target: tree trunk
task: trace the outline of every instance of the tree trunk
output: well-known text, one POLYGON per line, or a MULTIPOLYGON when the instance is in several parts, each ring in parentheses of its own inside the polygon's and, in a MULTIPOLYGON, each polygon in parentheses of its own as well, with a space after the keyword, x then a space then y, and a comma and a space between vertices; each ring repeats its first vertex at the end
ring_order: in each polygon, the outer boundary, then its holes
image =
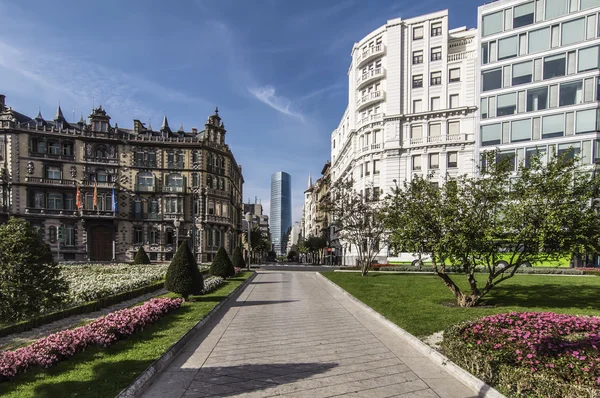
POLYGON ((448 274, 444 273, 436 272, 436 275, 441 278, 443 282, 452 292, 455 296, 457 303, 460 307, 467 308, 473 307, 478 305, 480 301, 483 296, 480 294, 467 294, 463 293, 460 289, 449 276, 448 274))
POLYGON ((363 276, 367 276, 368 272, 368 264, 366 260, 362 260, 361 271, 361 275, 363 276))

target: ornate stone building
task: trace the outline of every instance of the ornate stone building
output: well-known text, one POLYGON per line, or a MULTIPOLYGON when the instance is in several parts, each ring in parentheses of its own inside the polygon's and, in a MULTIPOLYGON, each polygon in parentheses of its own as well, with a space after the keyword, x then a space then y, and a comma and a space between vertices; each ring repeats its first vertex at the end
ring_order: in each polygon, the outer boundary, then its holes
POLYGON ((86 122, 83 118, 77 123, 68 123, 59 106, 53 120, 45 120, 40 113, 33 119, 6 106, 4 95, 0 96, 0 221, 12 216, 23 217, 38 229, 41 237, 49 244, 57 259, 81 261, 130 261, 140 246, 144 246, 152 261, 169 261, 173 256, 178 242, 188 239, 199 261, 211 261, 218 248, 223 245, 230 253, 240 241, 242 213, 242 170, 225 141, 226 130, 217 110, 208 118, 204 130, 172 131, 165 116, 160 130, 156 131, 137 120, 133 121, 133 129, 125 129, 111 124, 109 115, 101 106, 93 110, 86 122))

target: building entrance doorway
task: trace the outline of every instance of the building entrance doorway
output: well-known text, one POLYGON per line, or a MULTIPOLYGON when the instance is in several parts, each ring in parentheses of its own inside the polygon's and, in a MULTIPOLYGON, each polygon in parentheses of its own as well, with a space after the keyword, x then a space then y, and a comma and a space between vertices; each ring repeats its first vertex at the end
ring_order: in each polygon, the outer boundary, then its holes
POLYGON ((90 231, 88 235, 88 244, 90 259, 92 261, 111 261, 112 259, 113 230, 111 228, 104 226, 95 226, 90 228, 90 231))

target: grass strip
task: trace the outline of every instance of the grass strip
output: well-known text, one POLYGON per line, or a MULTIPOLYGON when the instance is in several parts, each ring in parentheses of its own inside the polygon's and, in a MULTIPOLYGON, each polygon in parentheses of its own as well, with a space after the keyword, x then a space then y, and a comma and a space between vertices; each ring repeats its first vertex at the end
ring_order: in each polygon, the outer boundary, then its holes
MULTIPOLYGON (((36 369, 19 376, 8 382, 0 384, 0 396, 5 397, 114 397, 166 351, 213 308, 220 302, 227 298, 232 291, 251 275, 251 273, 243 273, 229 280, 211 293, 202 296, 192 297, 194 301, 185 302, 178 310, 164 317, 144 330, 105 349, 94 347, 48 369, 36 369)), ((170 297, 178 297, 172 294, 166 294, 170 297)))
MULTIPOLYGON (((591 315, 600 316, 600 307, 598 299, 600 288, 600 278, 569 276, 533 276, 517 275, 494 288, 483 301, 481 307, 469 308, 456 307, 454 297, 448 288, 444 286, 440 278, 433 275, 395 274, 383 274, 371 273, 363 278, 359 273, 323 272, 324 276, 402 328, 416 336, 424 337, 465 320, 473 320, 484 316, 513 311, 547 311, 579 315, 591 315)), ((467 288, 466 278, 460 274, 451 276, 463 290, 467 288)))

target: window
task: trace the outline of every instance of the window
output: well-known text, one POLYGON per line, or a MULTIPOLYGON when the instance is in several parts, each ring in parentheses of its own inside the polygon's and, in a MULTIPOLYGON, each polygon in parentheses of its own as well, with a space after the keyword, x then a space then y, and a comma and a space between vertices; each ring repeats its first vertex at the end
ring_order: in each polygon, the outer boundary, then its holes
POLYGON ((568 10, 567 5, 567 0, 546 0, 545 11, 545 19, 547 20, 555 18, 567 14, 568 10))
POLYGON ((524 119, 526 120, 513 121, 511 124, 511 142, 527 141, 531 140, 531 119, 524 119))
POLYGON ((449 81, 450 83, 455 82, 459 82, 460 80, 460 68, 449 69, 449 81))
POLYGON ((452 121, 448 122, 448 129, 447 134, 450 135, 455 135, 460 134, 460 121, 452 121))
POLYGON ((143 244, 143 231, 142 227, 137 226, 133 228, 133 244, 143 244))
POLYGON ((378 187, 374 187, 373 190, 373 199, 374 201, 378 201, 380 196, 380 188, 378 187))
POLYGON ((482 98, 480 102, 480 115, 482 119, 486 119, 488 116, 488 98, 482 98))
POLYGON ((159 203, 157 198, 151 198, 149 204, 149 213, 157 216, 159 211, 159 203))
POLYGON ((498 60, 509 59, 517 56, 518 52, 518 37, 517 35, 502 39, 498 40, 498 60))
POLYGON ((420 125, 414 125, 412 126, 411 127, 411 139, 420 138, 422 138, 422 126, 420 125))
POLYGON ((46 168, 46 178, 49 179, 61 179, 61 170, 59 167, 49 166, 47 167, 46 168))
POLYGON ((106 147, 102 145, 99 145, 95 147, 95 157, 98 158, 107 158, 107 152, 106 147))
POLYGON ((37 141, 36 146, 37 153, 46 153, 46 143, 43 141, 37 141))
POLYGON ((59 155, 61 154, 61 150, 60 145, 58 142, 50 142, 48 146, 48 153, 51 154, 55 155, 59 155))
POLYGON ((581 72, 589 70, 596 69, 599 67, 599 46, 594 46, 596 47, 591 47, 579 50, 578 55, 578 72, 581 72))
POLYGON ((49 239, 50 243, 56 243, 57 239, 57 227, 53 226, 52 226, 48 228, 49 234, 49 239))
POLYGON ((504 23, 503 11, 499 11, 492 14, 487 15, 483 16, 482 22, 483 26, 483 37, 488 36, 497 33, 502 32, 504 23))
POLYGON ((431 72, 431 83, 429 83, 433 86, 434 85, 441 85, 442 83, 442 79, 440 70, 436 72, 431 72))
POLYGON ((440 21, 439 23, 435 23, 431 25, 431 36, 433 37, 442 35, 442 25, 440 21))
POLYGON ((439 123, 431 123, 433 124, 429 124, 429 129, 428 136, 431 137, 440 137, 441 135, 441 124, 439 123))
POLYGON ((502 131, 501 125, 500 123, 494 124, 483 126, 481 126, 481 145, 484 146, 497 145, 501 143, 502 131))
POLYGON ((374 160, 373 163, 373 173, 374 175, 378 175, 380 174, 379 165, 380 161, 378 160, 374 160))
POLYGON ((419 88, 423 87, 423 75, 414 75, 413 77, 412 84, 412 88, 419 88))
POLYGON ((431 100, 431 106, 430 110, 434 111, 435 110, 439 110, 440 108, 440 97, 432 97, 431 100))
POLYGON ((482 89, 484 92, 487 91, 502 88, 502 68, 492 70, 483 72, 482 77, 483 82, 482 85, 482 89))
POLYGON ((564 83, 560 85, 559 106, 566 106, 570 105, 579 104, 583 102, 583 85, 581 80, 574 82, 568 83, 564 83))
POLYGON ((161 243, 159 241, 159 231, 157 227, 151 227, 150 231, 149 232, 149 240, 148 238, 149 244, 157 244, 161 243))
POLYGON ((488 43, 484 43, 483 42, 481 51, 482 61, 482 65, 488 64, 489 60, 488 43))
POLYGON ((548 87, 540 87, 542 88, 529 89, 527 92, 527 112, 542 110, 547 109, 548 101, 548 87))
POLYGON ((148 187, 153 187, 155 179, 153 174, 150 172, 139 172, 136 177, 137 181, 137 185, 141 187, 141 186, 148 187))
POLYGON ((63 199, 62 194, 58 193, 49 193, 47 199, 47 204, 46 208, 51 209, 58 210, 62 210, 63 208, 63 199))
POLYGON ((529 54, 547 50, 550 48, 550 28, 547 27, 529 32, 528 49, 529 54))
POLYGON ((418 40, 423 38, 424 32, 423 26, 416 26, 418 27, 413 27, 413 40, 418 40))
POLYGON ((64 197, 64 209, 67 210, 75 210, 74 194, 65 194, 64 197))
POLYGON ((547 138, 560 137, 564 135, 564 113, 559 115, 546 116, 542 118, 542 138, 547 138))
POLYGON ((532 61, 520 63, 513 65, 512 74, 512 86, 514 86, 522 84, 531 83, 532 79, 532 61))
POLYGON ((413 51, 413 62, 412 60, 413 65, 420 64, 424 63, 423 62, 423 50, 413 51))
POLYGON ((580 9, 583 10, 590 8, 595 7, 600 5, 600 1, 598 0, 581 0, 580 5, 580 9))
POLYGON ((457 166, 458 152, 448 152, 447 155, 447 167, 450 168, 456 168, 457 166))
POLYGON ((496 162, 501 165, 502 168, 506 168, 506 170, 513 171, 515 170, 516 159, 515 152, 514 150, 509 150, 505 151, 501 151, 497 153, 496 158, 496 162))
MULTIPOLYGON (((134 200, 133 207, 133 211, 134 219, 141 219, 143 216, 143 205, 141 199, 137 198, 134 200)), ((88 207, 91 209, 93 208, 93 202, 91 205, 92 207, 88 207)))
POLYGON ((580 142, 571 142, 573 143, 558 144, 557 157, 564 161, 570 161, 574 160, 575 156, 579 155, 581 146, 580 142))
POLYGON ((566 58, 565 54, 561 54, 557 55, 544 58, 543 75, 544 80, 560 76, 565 76, 566 68, 566 58))
POLYGON ((459 94, 453 94, 449 96, 450 108, 458 108, 459 106, 459 94))
POLYGON ((422 112, 422 100, 413 100, 413 112, 416 113, 422 112))
POLYGON ((546 153, 546 147, 534 147, 532 148, 528 148, 526 149, 525 160, 525 168, 527 168, 531 167, 533 159, 538 157, 543 164, 545 159, 546 153))
POLYGON ((435 154, 429 154, 429 169, 438 169, 439 167, 439 154, 437 153, 433 153, 435 154))
POLYGON ((513 29, 528 25, 533 24, 534 20, 534 1, 529 3, 523 4, 515 7, 513 13, 513 29))
POLYGON ((442 58, 442 51, 441 47, 435 47, 431 49, 431 61, 435 61, 443 59, 442 58))
POLYGON ((583 41, 585 40, 586 33, 585 26, 585 18, 581 18, 576 20, 565 22, 561 25, 562 33, 561 31, 562 46, 564 46, 583 41))
POLYGON ((176 173, 172 173, 174 174, 169 174, 167 177, 167 186, 172 187, 183 187, 183 178, 180 174, 176 173))
POLYGON ((514 114, 516 110, 516 97, 515 93, 508 93, 510 94, 499 95, 497 98, 497 116, 501 116, 510 115, 514 114))
POLYGON ((367 175, 367 176, 371 174, 370 166, 370 162, 365 162, 365 175, 367 175))
POLYGON ((413 171, 417 171, 421 170, 421 155, 413 155, 412 158, 412 169, 413 171))
POLYGON ((591 110, 580 111, 576 113, 576 134, 594 132, 598 131, 598 109, 589 109, 591 110))
POLYGON ((70 247, 75 246, 75 227, 72 225, 66 225, 64 228, 64 246, 68 246, 70 247))

